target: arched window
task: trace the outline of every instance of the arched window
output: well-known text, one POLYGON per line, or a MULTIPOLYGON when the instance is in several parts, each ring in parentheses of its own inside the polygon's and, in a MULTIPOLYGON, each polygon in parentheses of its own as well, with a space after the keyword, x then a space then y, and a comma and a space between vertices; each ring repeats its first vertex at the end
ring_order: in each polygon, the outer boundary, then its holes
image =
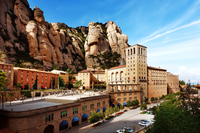
POLYGON ((132 48, 131 50, 131 56, 132 54, 132 48))
POLYGON ((129 55, 129 49, 128 51, 128 57, 129 55))
POLYGON ((140 47, 138 50, 138 51, 140 55, 140 47))
POLYGON ((133 54, 135 54, 135 48, 133 48, 133 54))

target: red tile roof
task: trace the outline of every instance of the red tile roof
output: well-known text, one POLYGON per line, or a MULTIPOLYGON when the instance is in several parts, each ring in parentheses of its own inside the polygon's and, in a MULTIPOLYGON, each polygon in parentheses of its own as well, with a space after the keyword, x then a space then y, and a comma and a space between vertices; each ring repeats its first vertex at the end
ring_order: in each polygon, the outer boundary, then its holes
POLYGON ((110 69, 114 69, 119 68, 126 67, 126 65, 120 65, 122 66, 118 66, 110 68, 110 69))
POLYGON ((200 88, 200 85, 197 85, 194 87, 199 88, 200 88))

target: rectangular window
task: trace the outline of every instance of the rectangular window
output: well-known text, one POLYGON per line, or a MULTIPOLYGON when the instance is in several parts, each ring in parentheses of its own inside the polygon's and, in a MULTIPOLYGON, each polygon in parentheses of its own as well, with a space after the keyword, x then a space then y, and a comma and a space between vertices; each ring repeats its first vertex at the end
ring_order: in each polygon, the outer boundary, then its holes
POLYGON ((131 93, 129 93, 129 96, 133 94, 131 93))
POLYGON ((137 95, 137 92, 134 92, 134 95, 137 95))
POLYGON ((60 115, 61 117, 62 118, 67 116, 67 110, 65 111, 61 111, 60 115))
POLYGON ((101 102, 97 103, 97 107, 100 107, 100 103, 101 102))
POLYGON ((90 109, 94 109, 94 104, 90 104, 90 109))
POLYGON ((82 106, 82 110, 85 111, 87 110, 87 104, 86 106, 82 106))
POLYGON ((119 96, 121 96, 121 94, 116 95, 119 96))
POLYGON ((52 121, 54 117, 54 115, 52 114, 48 114, 50 115, 45 115, 45 122, 52 121))
POLYGON ((73 110, 73 114, 77 114, 78 112, 78 108, 74 108, 73 110))
POLYGON ((129 100, 132 100, 132 97, 129 97, 129 100))
POLYGON ((134 97, 134 100, 138 99, 136 98, 138 97, 134 97))
POLYGON ((117 101, 120 102, 121 100, 121 98, 118 98, 117 101))
POLYGON ((103 101, 103 105, 105 105, 105 101, 103 101))
POLYGON ((124 96, 126 96, 126 93, 124 93, 124 96))
POLYGON ((126 99, 128 98, 124 98, 124 101, 128 100, 126 99))

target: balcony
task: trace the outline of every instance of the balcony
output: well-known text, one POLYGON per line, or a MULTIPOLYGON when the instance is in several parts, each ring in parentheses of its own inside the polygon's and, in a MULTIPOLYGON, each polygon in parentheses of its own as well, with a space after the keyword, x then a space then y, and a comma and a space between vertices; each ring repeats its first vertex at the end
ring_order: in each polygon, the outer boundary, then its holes
POLYGON ((128 79, 127 82, 130 82, 130 79, 128 79))
POLYGON ((135 81, 135 79, 131 79, 134 81, 135 81))

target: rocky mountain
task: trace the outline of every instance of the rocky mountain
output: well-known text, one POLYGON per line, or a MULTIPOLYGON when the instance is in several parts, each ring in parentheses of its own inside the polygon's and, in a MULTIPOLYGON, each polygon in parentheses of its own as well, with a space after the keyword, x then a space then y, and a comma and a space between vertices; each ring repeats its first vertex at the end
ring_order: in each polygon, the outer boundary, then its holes
POLYGON ((120 54, 122 58, 125 58, 125 48, 128 47, 128 37, 124 34, 122 34, 121 30, 114 22, 110 21, 104 24, 91 22, 89 23, 88 27, 82 27, 72 28, 63 23, 50 23, 46 22, 42 10, 36 7, 32 10, 29 6, 27 0, 0 0, 0 41, 1 61, 7 63, 13 64, 16 66, 33 68, 42 69, 48 70, 55 69, 67 70, 67 68, 71 68, 75 72, 88 68, 95 64, 93 60, 90 57, 90 55, 96 55, 111 51, 112 52, 116 52, 120 54))

